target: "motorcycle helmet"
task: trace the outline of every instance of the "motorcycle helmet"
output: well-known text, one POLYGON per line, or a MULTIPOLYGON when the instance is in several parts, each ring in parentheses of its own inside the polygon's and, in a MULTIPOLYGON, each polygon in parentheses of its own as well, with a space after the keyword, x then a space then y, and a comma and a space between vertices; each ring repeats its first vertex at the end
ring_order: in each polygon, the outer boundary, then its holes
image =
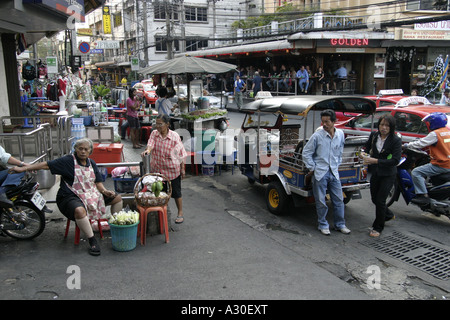
POLYGON ((435 112, 431 113, 422 119, 422 121, 429 122, 431 131, 432 130, 435 130, 446 126, 447 124, 447 117, 444 113, 438 112, 435 112))

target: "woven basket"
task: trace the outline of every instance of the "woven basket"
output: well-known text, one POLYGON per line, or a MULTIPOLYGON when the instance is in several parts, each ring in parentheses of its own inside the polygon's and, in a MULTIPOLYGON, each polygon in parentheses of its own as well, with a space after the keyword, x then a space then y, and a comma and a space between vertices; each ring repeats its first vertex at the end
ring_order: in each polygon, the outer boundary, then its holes
POLYGON ((165 206, 169 202, 171 195, 172 191, 171 182, 164 175, 157 173, 148 173, 139 178, 135 185, 134 190, 135 197, 137 204, 143 207, 165 206), (141 190, 141 186, 142 180, 147 176, 155 176, 163 178, 163 184, 165 187, 167 196, 162 196, 156 197, 149 192, 139 194, 141 190))

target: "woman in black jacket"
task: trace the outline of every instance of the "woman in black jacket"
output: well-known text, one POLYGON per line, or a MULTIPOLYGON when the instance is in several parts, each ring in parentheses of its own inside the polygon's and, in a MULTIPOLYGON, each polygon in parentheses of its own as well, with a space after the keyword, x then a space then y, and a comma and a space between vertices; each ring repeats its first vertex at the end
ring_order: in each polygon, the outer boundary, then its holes
POLYGON ((385 221, 392 219, 394 216, 391 210, 386 207, 386 200, 389 192, 394 184, 396 177, 396 167, 400 160, 402 149, 402 139, 395 134, 395 120, 393 116, 389 115, 383 115, 379 120, 377 125, 378 131, 372 132, 364 148, 366 152, 362 154, 364 161, 368 166, 369 173, 371 174, 370 183, 371 198, 376 207, 376 216, 370 236, 375 237, 379 237, 384 228, 385 221))

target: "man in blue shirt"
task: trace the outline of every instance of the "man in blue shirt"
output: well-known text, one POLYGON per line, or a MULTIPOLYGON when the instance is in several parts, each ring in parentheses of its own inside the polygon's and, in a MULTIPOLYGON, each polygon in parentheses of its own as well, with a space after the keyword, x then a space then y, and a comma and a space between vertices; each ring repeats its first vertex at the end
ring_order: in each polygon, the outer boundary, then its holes
POLYGON ((303 93, 307 92, 308 88, 309 80, 309 76, 307 71, 305 68, 305 66, 301 66, 301 69, 297 71, 297 73, 296 75, 299 80, 299 82, 300 92, 303 93))
POLYGON ((234 85, 234 92, 236 103, 238 110, 240 110, 243 104, 243 97, 242 93, 245 89, 246 85, 244 81, 240 79, 240 75, 236 75, 236 79, 234 85))
POLYGON ((334 71, 333 75, 336 76, 334 83, 334 86, 335 90, 338 89, 336 88, 338 84, 347 78, 347 70, 345 66, 343 65, 341 65, 338 69, 334 71))
POLYGON ((351 233, 345 224, 343 196, 341 183, 339 177, 338 168, 341 163, 345 140, 343 131, 334 127, 336 119, 336 113, 329 109, 321 112, 322 128, 318 129, 311 137, 303 149, 302 156, 304 162, 312 177, 313 194, 314 194, 318 218, 319 228, 322 234, 326 235, 330 234, 328 223, 326 219, 328 208, 326 202, 326 194, 327 188, 331 197, 334 213, 334 224, 335 228, 345 234, 351 233))

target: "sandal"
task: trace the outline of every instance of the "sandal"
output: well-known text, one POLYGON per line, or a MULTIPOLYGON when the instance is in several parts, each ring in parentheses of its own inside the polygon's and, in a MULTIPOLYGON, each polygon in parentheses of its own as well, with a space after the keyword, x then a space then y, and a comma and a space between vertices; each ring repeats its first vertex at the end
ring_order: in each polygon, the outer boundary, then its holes
POLYGON ((95 256, 99 256, 101 254, 100 247, 97 242, 95 238, 93 237, 88 239, 89 241, 90 247, 88 252, 90 253, 88 254, 95 256))
POLYGON ((183 216, 179 216, 175 219, 175 223, 180 224, 184 222, 184 218, 183 216))
POLYGON ((371 237, 379 237, 381 235, 380 232, 379 232, 375 230, 371 230, 370 234, 368 235, 371 237))

